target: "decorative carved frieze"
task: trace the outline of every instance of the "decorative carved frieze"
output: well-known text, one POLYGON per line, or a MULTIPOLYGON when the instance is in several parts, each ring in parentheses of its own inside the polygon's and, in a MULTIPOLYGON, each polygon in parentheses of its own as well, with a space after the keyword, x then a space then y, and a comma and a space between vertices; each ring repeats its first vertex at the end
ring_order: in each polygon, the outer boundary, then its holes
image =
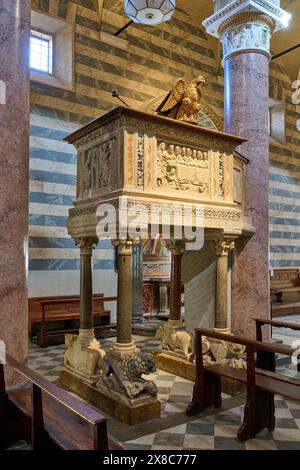
POLYGON ((236 25, 226 29, 222 35, 223 53, 223 60, 225 60, 234 53, 252 50, 258 51, 265 54, 270 58, 270 42, 271 34, 269 26, 260 22, 249 22, 236 25))
POLYGON ((143 187, 144 183, 144 136, 142 135, 138 135, 137 150, 137 186, 139 187, 143 187))
MULTIPOLYGON (((204 208, 204 217, 207 218, 226 219, 234 221, 238 221, 241 220, 241 213, 238 211, 232 211, 225 209, 216 209, 204 208)), ((96 217, 97 205, 93 206, 71 208, 69 211, 69 218, 81 217, 89 215, 94 215, 96 217)), ((154 210, 158 212, 166 212, 166 205, 154 203, 154 204, 142 202, 143 205, 149 212, 154 210)), ((194 218, 198 214, 200 214, 203 209, 198 209, 194 206, 192 209, 192 215, 194 218)), ((137 203, 134 201, 127 201, 127 207, 128 209, 137 203)), ((118 207, 118 200, 113 201, 109 202, 116 207, 118 207)), ((172 209, 172 205, 170 204, 170 210, 172 209)))
POLYGON ((224 195, 224 156, 225 155, 221 154, 219 156, 219 193, 220 197, 223 197, 224 195))
POLYGON ((167 189, 179 190, 204 194, 209 193, 209 161, 208 152, 199 150, 194 148, 170 145, 163 142, 158 145, 157 158, 157 165, 158 169, 157 176, 157 184, 158 188, 167 189))
POLYGON ((83 174, 83 192, 96 191, 100 189, 113 187, 116 179, 116 171, 112 170, 116 167, 116 140, 113 138, 84 151, 83 174))

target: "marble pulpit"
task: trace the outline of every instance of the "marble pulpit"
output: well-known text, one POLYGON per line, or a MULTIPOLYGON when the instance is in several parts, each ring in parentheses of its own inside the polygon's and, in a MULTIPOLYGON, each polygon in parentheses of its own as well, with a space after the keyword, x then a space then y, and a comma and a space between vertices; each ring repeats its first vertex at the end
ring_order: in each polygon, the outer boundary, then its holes
MULTIPOLYGON (((68 142, 76 146, 78 154, 77 169, 77 195, 74 207, 69 211, 68 231, 81 249, 81 319, 79 336, 73 339, 68 353, 71 359, 62 374, 64 386, 74 384, 74 377, 101 394, 101 404, 106 409, 119 409, 114 415, 130 423, 143 421, 160 413, 154 383, 142 380, 140 375, 154 371, 153 361, 138 350, 132 340, 131 328, 132 320, 132 247, 146 239, 162 233, 171 255, 170 316, 162 334, 162 350, 191 361, 191 345, 181 319, 181 263, 184 252, 193 253, 194 245, 186 234, 201 233, 203 238, 202 242, 210 245, 216 256, 216 275, 214 327, 221 331, 228 331, 228 256, 239 240, 246 242, 254 231, 251 220, 244 215, 244 183, 246 175, 247 160, 234 150, 245 141, 239 137, 204 128, 197 125, 122 107, 118 107, 81 128, 66 138, 68 142), (105 237, 110 237, 118 247, 117 340, 113 348, 104 353, 94 336, 91 306, 92 290, 92 274, 91 265, 92 249, 104 232, 99 233, 99 225, 106 228, 105 237), (132 222, 132 209, 138 206, 143 217, 135 236, 124 230, 124 217, 132 222), (87 362, 74 359, 85 356, 87 348, 98 352, 99 362, 93 355, 94 367, 83 368, 87 362), (134 377, 129 377, 125 369, 128 362, 139 370, 134 377), (111 208, 116 210, 113 218, 106 217, 111 208), (178 218, 178 208, 183 211, 178 218), (154 231, 152 216, 156 222, 154 231)), ((82 386, 70 386, 75 392, 91 397, 91 393, 82 394, 82 386)), ((188 321, 189 312, 185 311, 185 316, 188 321)), ((99 400, 94 399, 93 403, 99 405, 99 400)))

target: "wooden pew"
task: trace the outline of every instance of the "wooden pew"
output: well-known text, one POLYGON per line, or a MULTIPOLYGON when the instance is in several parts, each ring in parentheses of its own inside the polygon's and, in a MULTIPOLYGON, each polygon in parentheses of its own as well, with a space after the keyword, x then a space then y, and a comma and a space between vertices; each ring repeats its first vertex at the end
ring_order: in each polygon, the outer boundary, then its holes
POLYGON ((275 423, 275 415, 274 394, 278 394, 293 400, 300 400, 300 380, 284 376, 271 371, 256 367, 255 352, 260 350, 260 360, 266 352, 267 360, 262 359, 262 363, 269 364, 269 356, 279 354, 291 356, 295 353, 296 349, 280 344, 266 343, 237 336, 224 334, 204 329, 195 329, 196 379, 194 386, 192 400, 186 411, 188 415, 192 415, 212 405, 221 408, 221 377, 232 379, 246 384, 247 394, 243 423, 238 432, 238 440, 243 441, 253 437, 264 428, 274 431, 275 423), (202 336, 239 344, 246 346, 247 364, 247 370, 233 368, 226 364, 215 364, 204 367, 202 349, 202 336))
POLYGON ((294 268, 286 268, 284 269, 274 269, 270 279, 270 285, 272 313, 272 317, 288 314, 300 313, 300 285, 299 270, 294 268))
MULTIPOLYGON (((40 331, 37 337, 38 344, 42 347, 47 347, 48 339, 64 342, 64 335, 67 333, 78 333, 78 328, 75 323, 79 321, 80 315, 80 296, 33 298, 29 299, 29 337, 33 338, 33 328, 36 323, 40 325, 40 331), (49 329, 49 322, 54 324, 63 321, 65 325, 64 329, 58 328, 49 329)), ((117 297, 104 297, 103 294, 93 294, 93 306, 94 328, 96 335, 101 333, 110 331, 116 325, 111 323, 111 311, 104 309, 104 302, 112 301, 116 301, 117 297)))
POLYGON ((95 408, 85 403, 54 384, 50 382, 34 371, 16 361, 13 357, 6 355, 7 364, 11 367, 27 381, 27 386, 18 387, 11 391, 5 391, 4 365, 0 363, 0 449, 5 449, 20 438, 32 443, 33 450, 49 450, 53 449, 74 450, 94 450, 123 449, 107 437, 107 419, 95 408))
MULTIPOLYGON (((254 320, 256 323, 256 339, 261 342, 263 338, 262 329, 263 326, 266 325, 282 328, 286 328, 291 329, 295 331, 299 331, 300 333, 300 323, 297 323, 282 321, 273 320, 256 318, 254 320)), ((297 366, 297 369, 300 373, 300 361, 297 366)), ((300 340, 300 335, 299 338, 300 340)))

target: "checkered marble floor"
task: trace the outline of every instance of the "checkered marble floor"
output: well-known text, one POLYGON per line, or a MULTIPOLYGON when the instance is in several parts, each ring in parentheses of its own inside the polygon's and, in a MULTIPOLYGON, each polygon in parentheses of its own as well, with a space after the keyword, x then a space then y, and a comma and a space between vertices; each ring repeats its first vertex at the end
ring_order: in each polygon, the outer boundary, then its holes
MULTIPOLYGON (((192 395, 193 383, 174 375, 159 370, 154 374, 148 375, 147 379, 154 380, 158 388, 158 398, 161 402, 162 406, 161 418, 151 422, 151 433, 147 431, 147 425, 141 426, 128 428, 131 439, 122 441, 126 449, 143 450, 216 450, 220 449, 265 450, 285 450, 300 449, 300 402, 292 402, 276 396, 276 427, 274 432, 263 431, 253 439, 243 443, 238 442, 236 438, 238 428, 241 424, 243 415, 243 406, 219 411, 212 409, 194 419, 186 417, 184 413, 192 395), (132 432, 136 434, 132 439, 132 432), (170 428, 170 420, 172 420, 172 425, 170 428)), ((29 366, 51 381, 56 381, 63 366, 63 356, 65 349, 64 345, 54 346, 42 349, 30 342, 29 355, 29 366)), ((135 337, 135 343, 143 351, 154 351, 159 343, 152 338, 142 337, 135 337)), ((115 338, 101 339, 101 345, 105 349, 113 345, 115 338)), ((287 366, 283 364, 278 367, 285 373, 296 375, 296 371, 287 371, 287 366)))
POLYGON ((125 446, 128 450, 132 449, 137 450, 300 450, 300 403, 291 402, 278 397, 276 399, 276 427, 273 433, 266 430, 261 431, 255 438, 242 443, 237 440, 237 432, 242 422, 244 406, 241 406, 190 421, 189 422, 154 433, 126 442, 125 446))
MULTIPOLYGON (((158 388, 158 398, 161 402, 161 416, 163 417, 178 413, 185 411, 187 404, 187 398, 191 397, 192 393, 193 383, 163 371, 159 370, 155 373, 147 376, 147 380, 154 380, 158 388)), ((29 353, 29 366, 42 375, 50 381, 57 381, 60 372, 63 368, 63 358, 65 349, 65 345, 51 346, 43 349, 30 342, 29 353)), ((157 348, 160 342, 151 338, 134 336, 135 345, 144 352, 154 352, 157 348)), ((100 339, 102 348, 107 349, 114 344, 115 338, 100 339)))

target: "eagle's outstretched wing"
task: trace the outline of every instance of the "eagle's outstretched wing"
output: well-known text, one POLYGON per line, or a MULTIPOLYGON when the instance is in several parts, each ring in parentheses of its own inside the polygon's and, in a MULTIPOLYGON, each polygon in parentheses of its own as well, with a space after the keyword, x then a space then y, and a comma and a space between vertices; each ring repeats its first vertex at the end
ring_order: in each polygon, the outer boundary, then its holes
POLYGON ((156 110, 156 112, 165 113, 173 108, 181 101, 186 87, 185 80, 182 78, 180 78, 173 87, 172 89, 159 106, 156 110))

